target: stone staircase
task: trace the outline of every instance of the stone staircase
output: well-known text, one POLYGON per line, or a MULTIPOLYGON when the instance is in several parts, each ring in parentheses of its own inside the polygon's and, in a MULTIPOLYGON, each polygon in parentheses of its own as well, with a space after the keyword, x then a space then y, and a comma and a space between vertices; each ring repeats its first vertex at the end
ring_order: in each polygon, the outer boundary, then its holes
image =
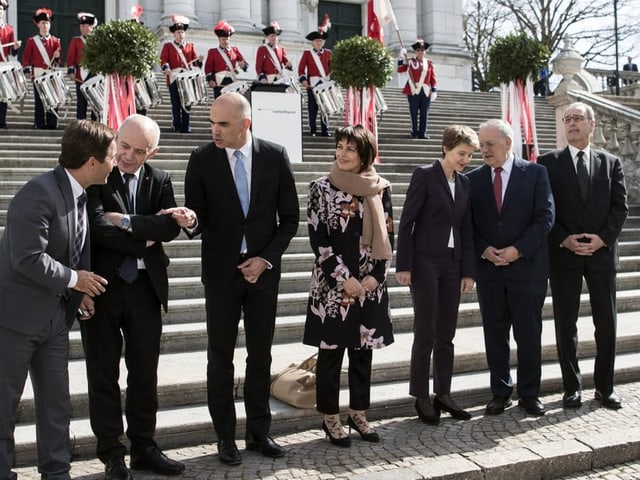
MULTIPOLYGON (((215 438, 206 404, 206 335, 203 288, 200 282, 200 240, 189 240, 182 235, 164 247, 171 258, 169 311, 165 316, 159 372, 159 404, 157 438, 163 448, 212 442, 215 438)), ((412 170, 419 164, 430 163, 440 157, 440 136, 445 125, 463 122, 475 128, 484 120, 500 116, 499 94, 483 93, 440 92, 430 114, 430 140, 410 140, 407 102, 397 89, 387 89, 383 91, 389 109, 380 117, 379 132, 381 164, 376 169, 393 184, 394 217, 397 226, 412 170)), ((309 276, 313 258, 306 234, 306 188, 309 181, 328 172, 333 156, 333 139, 304 135, 304 161, 294 165, 301 208, 299 229, 284 257, 273 352, 273 373, 312 354, 316 350, 301 343, 306 307, 309 276)), ((409 290, 396 284, 392 269, 388 280, 397 343, 374 354, 371 419, 413 414, 413 401, 408 395, 409 360, 412 338, 411 328, 413 318, 409 290)), ((4 225, 7 207, 14 193, 32 176, 53 167, 57 162, 61 132, 32 130, 33 97, 28 96, 23 114, 8 112, 9 131, 0 131, 0 229, 4 225)), ((616 375, 618 382, 638 380, 640 375, 640 324, 637 320, 640 307, 640 251, 638 209, 634 208, 622 236, 622 268, 618 277, 619 349, 616 375)), ((483 405, 490 396, 479 310, 474 292, 462 296, 457 334, 453 396, 465 407, 483 405)), ((194 106, 192 117, 193 134, 170 134, 170 108, 167 91, 162 82, 161 89, 166 103, 150 110, 149 115, 161 125, 160 153, 149 163, 171 172, 178 204, 183 204, 183 178, 190 152, 194 147, 210 141, 208 107, 194 106)), ((90 457, 94 455, 95 442, 89 425, 86 376, 79 330, 71 331, 70 375, 73 415, 71 427, 75 456, 90 457)), ((16 424, 16 461, 18 465, 34 464, 36 459, 33 393, 27 381, 16 424)), ((558 392, 561 388, 560 374, 556 359, 550 296, 544 306, 542 393, 558 392)), ((320 427, 320 415, 313 410, 299 410, 272 399, 273 434, 320 427)), ((588 299, 584 294, 579 325, 581 336, 580 349, 586 388, 590 387, 594 346, 588 299)), ((542 151, 553 149, 555 140, 554 112, 544 99, 536 99, 538 135, 542 151)), ((244 378, 244 337, 241 327, 235 361, 239 439, 244 434, 244 410, 241 397, 244 378)), ((121 384, 124 389, 127 367, 121 362, 121 384)), ((478 153, 471 166, 482 164, 478 153)), ((70 106, 68 118, 73 118, 74 106, 70 106)), ((346 392, 340 399, 346 405, 346 392)), ((61 129, 69 122, 63 118, 61 129)), ((334 116, 333 126, 340 124, 334 116)))

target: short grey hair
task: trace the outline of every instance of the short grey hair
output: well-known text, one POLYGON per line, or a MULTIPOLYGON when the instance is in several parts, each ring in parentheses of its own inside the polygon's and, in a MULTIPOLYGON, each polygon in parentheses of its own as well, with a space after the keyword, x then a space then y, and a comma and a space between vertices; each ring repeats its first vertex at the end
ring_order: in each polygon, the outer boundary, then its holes
POLYGON ((510 124, 505 121, 501 119, 490 119, 480 124, 479 130, 486 127, 494 127, 498 129, 498 130, 504 138, 508 138, 513 141, 513 131, 510 124))

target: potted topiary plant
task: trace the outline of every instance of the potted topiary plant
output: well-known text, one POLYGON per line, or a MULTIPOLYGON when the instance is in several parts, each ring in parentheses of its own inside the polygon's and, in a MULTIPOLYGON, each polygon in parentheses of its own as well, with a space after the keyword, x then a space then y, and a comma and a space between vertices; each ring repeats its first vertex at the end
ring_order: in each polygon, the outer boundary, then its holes
POLYGON ((355 36, 339 41, 332 50, 331 77, 335 82, 347 90, 345 117, 345 122, 350 125, 362 124, 375 134, 376 130, 375 93, 375 88, 385 87, 393 72, 393 61, 389 52, 382 44, 373 38, 355 36))
POLYGON ((538 78, 539 72, 547 66, 550 55, 548 47, 536 39, 521 33, 498 38, 488 51, 489 62, 488 75, 488 81, 491 85, 500 86, 502 99, 502 117, 512 125, 514 133, 514 150, 517 155, 535 161, 538 154, 537 134, 536 136, 533 97, 533 81, 538 78))
POLYGON ((135 79, 144 80, 150 73, 151 66, 159 62, 157 51, 157 40, 151 31, 138 22, 130 20, 114 20, 108 23, 97 26, 87 40, 84 48, 81 64, 92 72, 104 75, 105 79, 105 100, 102 121, 117 130, 121 122, 130 114, 135 112, 135 79))

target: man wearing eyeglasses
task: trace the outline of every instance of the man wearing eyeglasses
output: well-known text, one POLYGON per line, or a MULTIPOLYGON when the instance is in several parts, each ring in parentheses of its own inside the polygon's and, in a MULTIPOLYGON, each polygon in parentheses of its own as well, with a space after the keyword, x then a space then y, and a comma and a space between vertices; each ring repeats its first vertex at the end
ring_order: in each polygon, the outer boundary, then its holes
POLYGON ((577 326, 583 277, 588 287, 593 323, 595 327, 596 358, 594 369, 595 399, 608 409, 621 409, 621 399, 613 390, 616 335, 616 274, 619 264, 618 244, 617 240, 628 213, 627 198, 622 163, 620 159, 606 152, 594 149, 590 144, 595 125, 594 110, 588 105, 579 102, 569 105, 563 117, 564 128, 568 147, 542 155, 538 161, 547 168, 556 204, 556 221, 549 235, 550 253, 550 284, 552 292, 557 347, 564 388, 563 404, 564 408, 579 408, 581 404, 582 379, 577 356, 578 335, 577 326))

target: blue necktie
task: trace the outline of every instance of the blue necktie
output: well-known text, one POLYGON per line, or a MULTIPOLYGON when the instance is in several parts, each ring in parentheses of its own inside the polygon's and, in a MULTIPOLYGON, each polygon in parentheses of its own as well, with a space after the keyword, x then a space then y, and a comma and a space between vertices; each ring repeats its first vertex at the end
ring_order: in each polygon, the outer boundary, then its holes
MULTIPOLYGON (((234 170, 234 178, 239 198, 244 215, 246 219, 249 208, 249 188, 247 175, 244 164, 244 156, 241 151, 237 150, 233 154, 236 159, 234 170)), ((241 253, 245 253, 247 250, 246 239, 244 235, 243 236, 241 247, 241 253)))
POLYGON ((87 197, 86 193, 84 192, 77 197, 77 206, 76 215, 77 213, 76 228, 71 262, 71 266, 75 268, 79 262, 82 251, 85 227, 85 208, 87 197))

